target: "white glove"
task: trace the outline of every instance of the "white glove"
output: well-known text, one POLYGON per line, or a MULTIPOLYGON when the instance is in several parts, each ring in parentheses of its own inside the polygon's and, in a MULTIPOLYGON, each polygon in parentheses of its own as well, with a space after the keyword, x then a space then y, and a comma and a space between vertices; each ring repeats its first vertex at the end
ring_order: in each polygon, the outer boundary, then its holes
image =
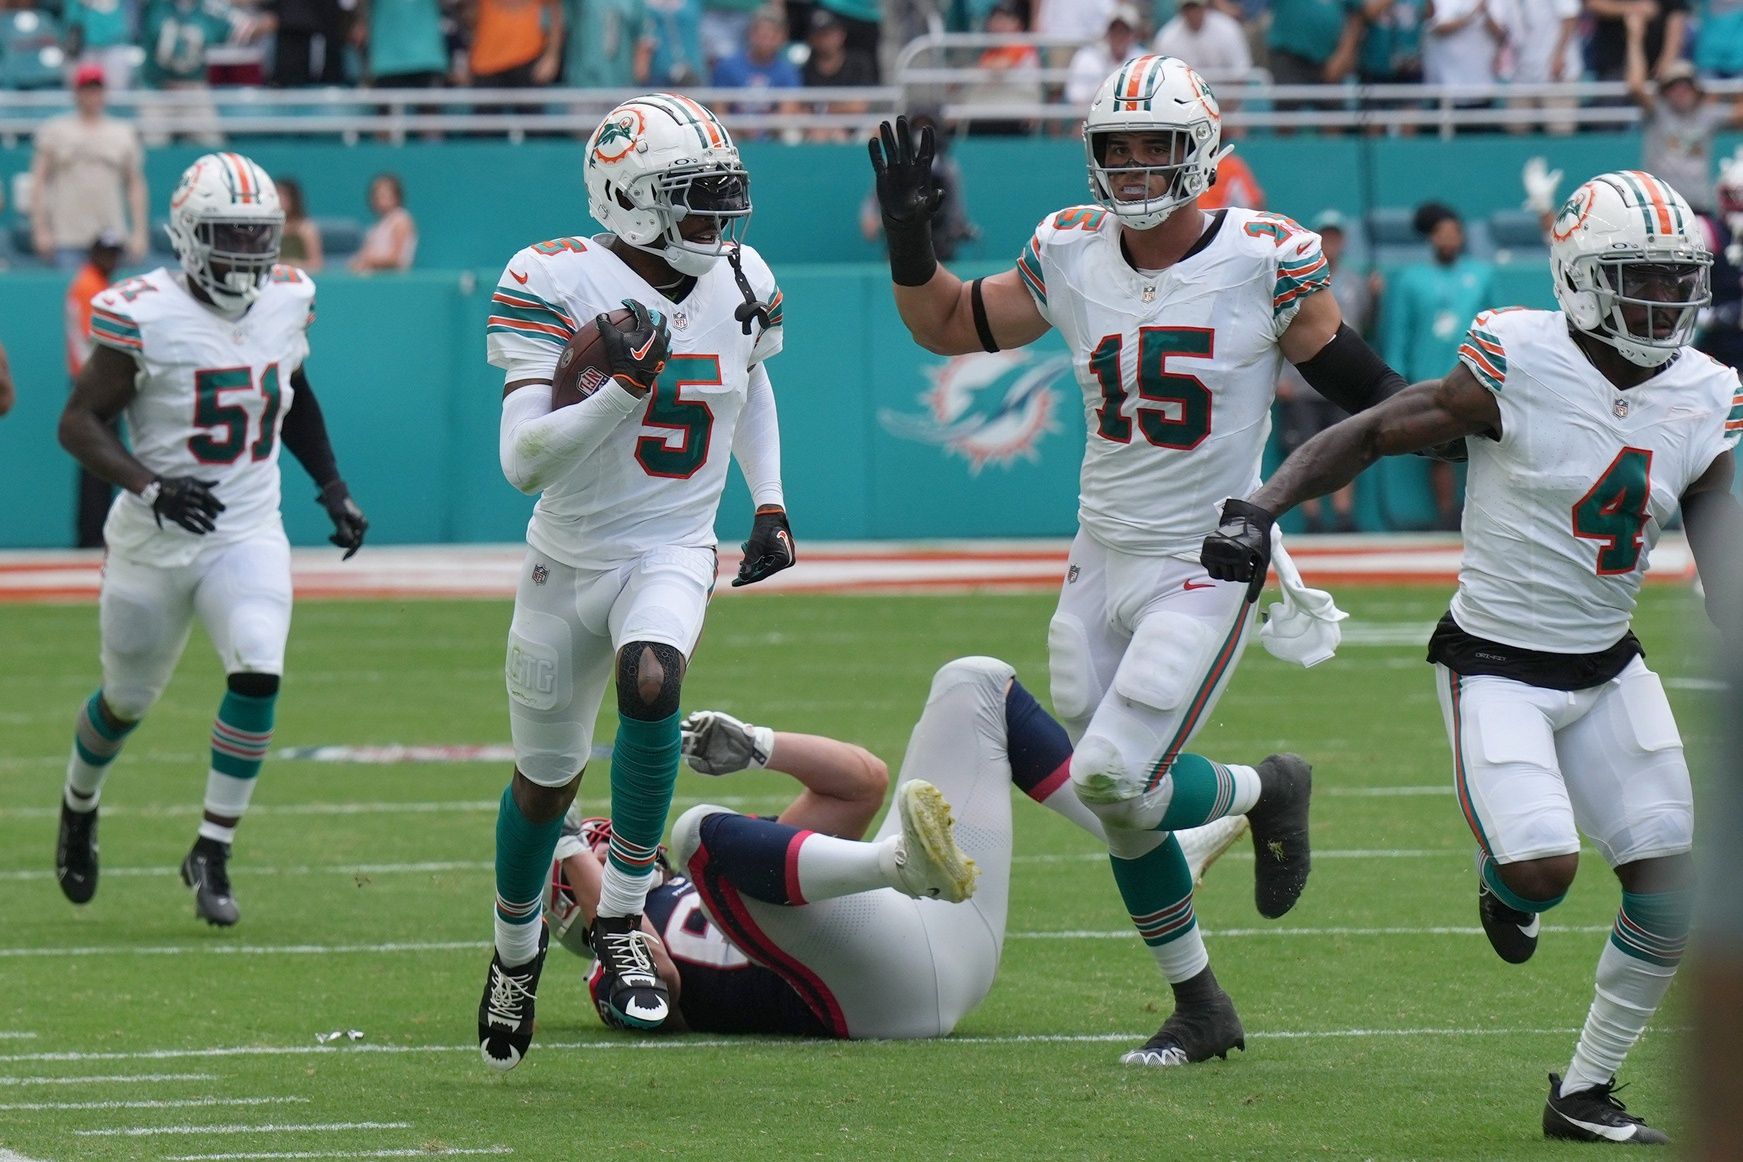
POLYGON ((681 752, 693 770, 703 775, 718 776, 743 770, 765 768, 773 753, 773 729, 747 724, 721 711, 696 711, 687 716, 681 724, 681 752))
POLYGON ((1526 194, 1523 209, 1541 214, 1550 212, 1556 208, 1556 194, 1563 177, 1562 169, 1549 170, 1543 157, 1532 157, 1525 163, 1521 177, 1526 194))

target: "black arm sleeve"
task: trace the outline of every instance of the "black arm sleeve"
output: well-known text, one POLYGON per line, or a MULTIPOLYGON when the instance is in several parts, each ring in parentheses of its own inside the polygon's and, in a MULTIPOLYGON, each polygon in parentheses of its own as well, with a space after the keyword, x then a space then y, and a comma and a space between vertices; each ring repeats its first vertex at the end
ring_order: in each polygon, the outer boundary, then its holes
POLYGON ((303 369, 299 368, 290 378, 294 393, 292 408, 286 413, 282 423, 280 437, 283 444, 299 461, 319 488, 323 489, 340 478, 321 408, 303 369))
POLYGON ((1319 394, 1352 414, 1375 405, 1408 386, 1403 377, 1389 366, 1347 323, 1341 323, 1336 333, 1313 358, 1295 366, 1303 378, 1319 394))
POLYGON ((1743 627, 1743 507, 1730 492, 1712 489, 1683 495, 1680 504, 1685 531, 1698 568, 1705 593, 1705 602, 1710 620, 1735 641, 1743 627))

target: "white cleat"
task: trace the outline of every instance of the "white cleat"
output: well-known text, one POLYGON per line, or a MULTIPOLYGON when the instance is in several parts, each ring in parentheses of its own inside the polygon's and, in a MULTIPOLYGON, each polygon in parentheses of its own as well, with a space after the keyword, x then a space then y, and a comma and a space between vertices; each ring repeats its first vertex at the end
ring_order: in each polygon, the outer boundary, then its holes
POLYGON ((1226 816, 1196 828, 1177 831, 1174 834, 1181 847, 1192 874, 1195 887, 1202 885, 1205 870, 1248 832, 1246 816, 1226 816))
POLYGON ((884 847, 882 858, 893 888, 917 899, 933 899, 956 903, 971 898, 979 872, 975 862, 963 852, 954 839, 950 806, 936 787, 925 780, 913 779, 900 784, 896 793, 896 804, 902 826, 900 834, 884 847))

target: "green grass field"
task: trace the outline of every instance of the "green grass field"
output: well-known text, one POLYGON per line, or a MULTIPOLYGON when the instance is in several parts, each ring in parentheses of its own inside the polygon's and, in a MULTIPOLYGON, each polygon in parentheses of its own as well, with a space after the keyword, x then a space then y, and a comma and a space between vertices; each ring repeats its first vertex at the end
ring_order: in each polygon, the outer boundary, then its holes
MULTIPOLYGON (((104 793, 102 891, 75 911, 51 879, 56 805, 75 708, 96 682, 96 616, 90 606, 0 608, 0 1146, 32 1159, 339 1158, 513 1152, 514 1157, 899 1158, 1569 1159, 1594 1148, 1544 1144, 1537 1125, 1549 1070, 1564 1068, 1590 997, 1592 970, 1618 897, 1595 854, 1528 966, 1503 965, 1476 929, 1470 838, 1450 792, 1449 760, 1422 642, 1446 595, 1427 589, 1348 589, 1351 637, 1335 661, 1307 672, 1252 649, 1196 749, 1235 762, 1295 748, 1316 762, 1315 874, 1299 906, 1281 922, 1262 921, 1251 907, 1251 856, 1238 849, 1212 869, 1197 906, 1216 968, 1248 1027, 1248 1051, 1225 1062, 1157 1072, 1122 1069, 1117 1054, 1150 1034, 1170 1007, 1165 987, 1122 911, 1103 855, 1059 819, 1019 797, 1011 924, 1001 976, 988 1001, 946 1042, 848 1044, 690 1038, 640 1039, 604 1031, 585 1004, 580 963, 554 948, 540 993, 540 1035, 526 1064, 500 1077, 480 1063, 472 1034, 489 938, 494 805, 507 773, 503 764, 365 766, 269 760, 231 865, 244 920, 229 932, 198 925, 175 870, 194 833, 221 676, 199 632, 171 688, 120 759, 104 793), (361 1029, 362 1040, 318 1046, 317 1033, 361 1029)), ((1000 654, 1044 697, 1048 596, 751 598, 718 601, 685 694, 688 709, 714 705, 774 726, 846 736, 897 762, 935 666, 962 653, 1000 654)), ((508 732, 500 674, 506 602, 300 603, 275 745, 505 742, 508 732)), ((1683 649, 1678 626, 1698 624, 1697 604, 1678 588, 1651 591, 1637 623, 1700 755, 1701 666, 1683 649)), ((1629 1106, 1675 1134, 1680 1128, 1677 1037, 1654 1029, 1628 1061, 1629 1106)), ((714 781, 683 775, 677 808, 706 796, 754 811, 785 802, 783 779, 764 773, 714 781)), ((599 763, 583 784, 583 803, 601 809, 606 770, 599 763)))

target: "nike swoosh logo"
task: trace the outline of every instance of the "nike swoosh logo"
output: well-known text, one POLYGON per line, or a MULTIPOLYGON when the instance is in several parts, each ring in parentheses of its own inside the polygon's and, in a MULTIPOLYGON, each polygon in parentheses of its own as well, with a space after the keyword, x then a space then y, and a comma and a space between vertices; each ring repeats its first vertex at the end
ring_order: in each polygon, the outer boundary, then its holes
POLYGON ((527 284, 530 275, 525 274, 509 269, 508 273, 521 285, 527 284))
POLYGON ((1183 583, 1182 589, 1189 591, 1193 590, 1215 588, 1215 582, 1205 582, 1196 584, 1189 580, 1183 583))
POLYGON ((638 349, 631 349, 630 354, 632 358, 638 361, 644 359, 654 344, 658 336, 657 332, 650 335, 642 347, 638 349))

